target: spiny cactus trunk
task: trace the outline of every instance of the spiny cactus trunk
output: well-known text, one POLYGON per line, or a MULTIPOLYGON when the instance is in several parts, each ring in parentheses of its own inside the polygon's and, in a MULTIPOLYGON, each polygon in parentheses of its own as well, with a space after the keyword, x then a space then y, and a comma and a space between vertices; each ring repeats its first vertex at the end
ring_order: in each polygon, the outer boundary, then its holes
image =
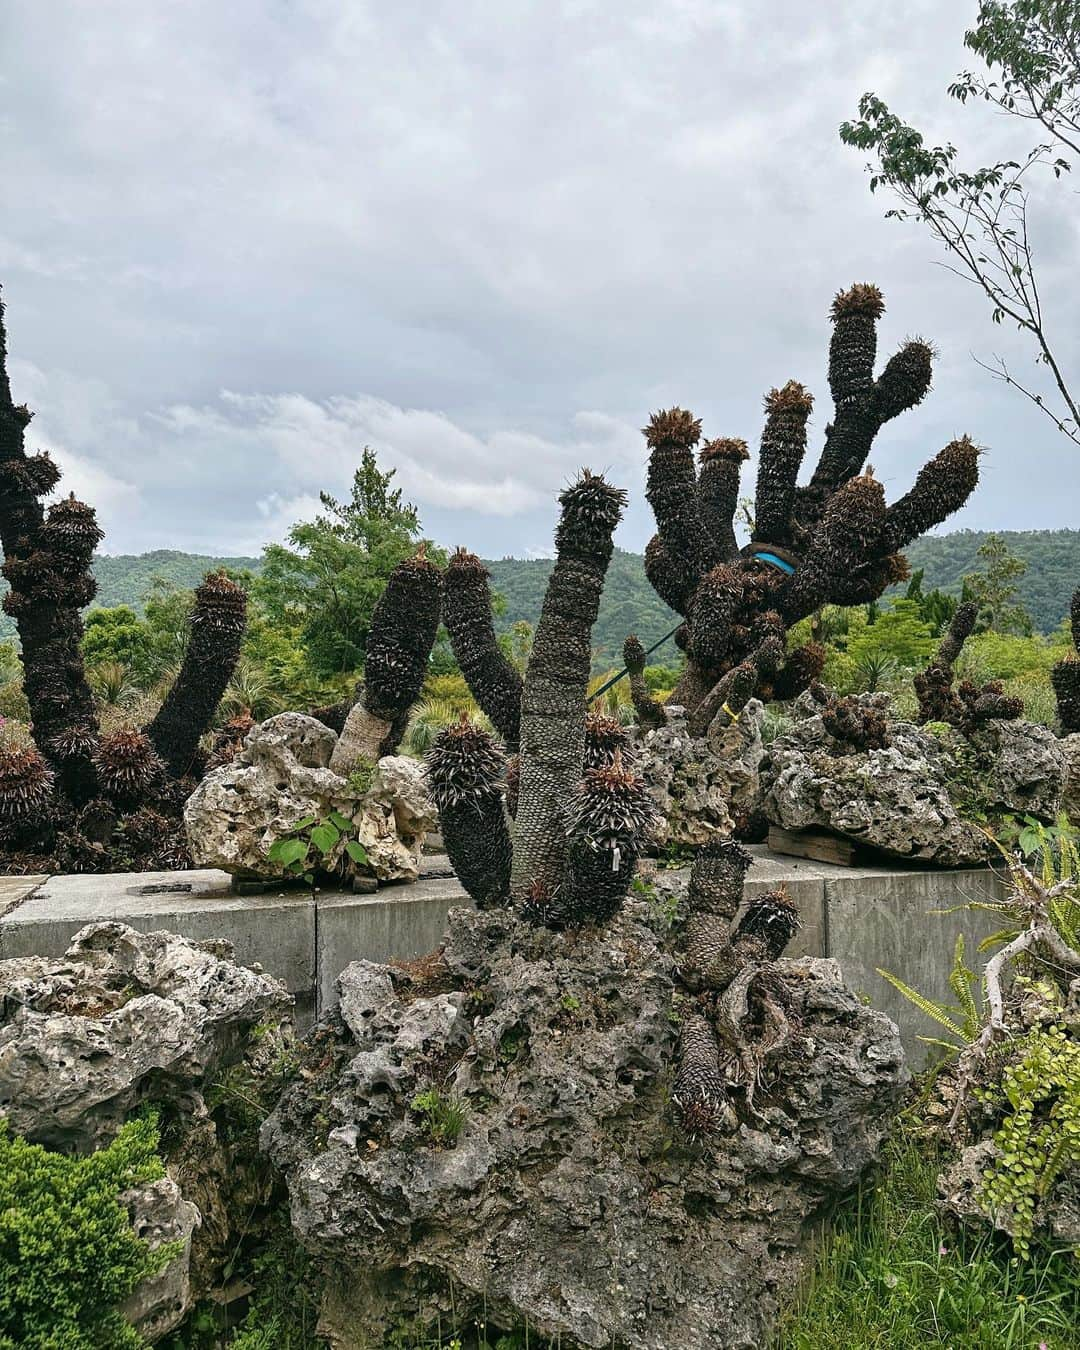
POLYGON ((596 620, 603 583, 613 550, 612 537, 626 501, 625 493, 587 471, 560 496, 562 511, 555 538, 557 555, 546 593, 524 682, 522 704, 519 789, 515 822, 511 890, 515 906, 522 907, 539 891, 553 895, 561 880, 566 849, 566 809, 582 776, 587 687, 590 669, 591 631, 596 620))
POLYGON ((188 642, 182 666, 158 713, 146 729, 151 744, 173 778, 181 778, 199 771, 199 740, 207 730, 237 664, 246 624, 246 596, 241 588, 220 572, 209 574, 196 590, 194 606, 190 617, 188 642))
POLYGON ((494 628, 488 570, 475 555, 459 548, 451 558, 444 579, 444 621, 450 636, 452 649, 473 697, 501 736, 509 753, 516 752, 520 736, 522 677, 499 648, 494 628))
POLYGON ((653 729, 665 725, 666 717, 663 706, 656 701, 649 692, 644 676, 646 654, 637 635, 630 634, 624 642, 623 651, 624 664, 628 672, 631 698, 640 726, 645 729, 653 729))
POLYGON ((15 619, 21 642, 25 689, 35 743, 56 774, 61 789, 79 803, 91 797, 95 787, 91 756, 98 729, 93 695, 85 676, 81 647, 83 629, 79 610, 92 601, 96 588, 88 566, 101 536, 92 510, 73 498, 53 505, 46 514, 40 502, 59 482, 59 471, 47 454, 26 455, 24 434, 32 415, 25 405, 14 405, 8 376, 4 306, 0 302, 0 541, 5 557, 3 571, 11 586, 3 609, 15 619))
POLYGON ((459 724, 440 732, 425 761, 428 786, 439 813, 440 826, 449 859, 460 882, 479 910, 505 905, 509 898, 511 845, 502 792, 506 766, 504 756, 491 737, 464 717, 459 724))

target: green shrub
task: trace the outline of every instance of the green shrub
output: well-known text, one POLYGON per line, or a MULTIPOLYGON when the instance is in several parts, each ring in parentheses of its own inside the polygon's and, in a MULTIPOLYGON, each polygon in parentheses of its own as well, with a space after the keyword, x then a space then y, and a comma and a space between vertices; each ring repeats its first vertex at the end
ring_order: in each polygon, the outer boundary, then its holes
POLYGON ((126 1124, 109 1146, 83 1158, 67 1157, 11 1135, 0 1120, 0 1350, 124 1350, 144 1343, 118 1310, 126 1298, 143 1279, 161 1269, 177 1254, 176 1244, 166 1244, 153 1251, 136 1236, 119 1194, 127 1188, 162 1177, 164 1168, 157 1154, 158 1133, 155 1119, 148 1117, 126 1124))

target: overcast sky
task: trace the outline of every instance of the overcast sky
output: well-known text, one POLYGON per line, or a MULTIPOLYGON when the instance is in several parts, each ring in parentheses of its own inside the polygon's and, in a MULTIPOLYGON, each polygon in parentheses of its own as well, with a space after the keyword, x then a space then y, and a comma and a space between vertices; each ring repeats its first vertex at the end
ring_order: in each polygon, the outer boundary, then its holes
MULTIPOLYGON (((830 297, 854 281, 877 281, 887 297, 880 352, 917 332, 941 352, 930 399, 882 432, 872 459, 892 496, 904 491, 921 462, 961 431, 989 446, 981 488, 956 524, 996 528, 1077 527, 1077 456, 1043 417, 977 368, 970 356, 1004 352, 1026 369, 1027 345, 992 324, 977 293, 937 265, 941 254, 919 229, 883 219, 888 202, 869 196, 862 155, 839 144, 837 126, 872 88, 909 119, 987 159, 1007 131, 989 110, 953 105, 944 87, 970 60, 961 42, 977 0, 910 0, 900 8, 849 0, 369 0, 10 0, 0 7, 0 257, 16 395, 37 410, 32 439, 61 460, 65 485, 98 507, 110 553, 163 548, 249 554, 311 512, 320 487, 341 496, 367 442, 419 507, 428 534, 488 555, 536 555, 550 548, 554 493, 583 463, 631 489, 633 501, 618 542, 640 549, 650 533, 640 429, 652 409, 678 402, 703 417, 707 434, 758 438, 764 391, 794 376, 817 393, 812 449, 830 413, 825 367, 830 297)), ((1043 288, 1062 347, 1076 342, 1075 282, 1080 262, 1075 189, 1059 187, 1035 213, 1043 288)))

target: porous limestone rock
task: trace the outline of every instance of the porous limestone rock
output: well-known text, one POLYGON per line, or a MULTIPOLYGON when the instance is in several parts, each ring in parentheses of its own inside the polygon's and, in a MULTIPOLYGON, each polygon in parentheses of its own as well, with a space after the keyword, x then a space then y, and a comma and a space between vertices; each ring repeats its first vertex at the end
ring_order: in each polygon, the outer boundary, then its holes
POLYGON ((758 767, 764 752, 761 729, 765 711, 760 700, 752 699, 734 721, 723 713, 715 719, 706 737, 691 737, 684 708, 668 706, 666 724, 653 730, 637 732, 636 746, 640 771, 662 816, 652 840, 659 847, 697 847, 719 836, 731 836, 734 812, 754 810, 758 798, 758 767))
POLYGON ((228 1222, 230 1212, 246 1222, 267 1183, 237 1149, 218 1138, 205 1095, 226 1074, 243 1071, 245 1094, 259 1094, 261 1084, 275 1084, 293 1039, 290 995, 276 979, 234 963, 229 942, 193 942, 166 932, 141 933, 121 923, 104 921, 82 928, 62 958, 24 957, 0 962, 0 1112, 15 1133, 60 1152, 83 1154, 108 1144, 122 1124, 144 1105, 154 1106, 168 1126, 167 1176, 124 1193, 135 1230, 153 1246, 179 1239, 183 1250, 162 1270, 139 1285, 124 1310, 149 1342, 160 1340, 183 1320, 195 1301, 219 1281, 222 1261, 236 1248, 237 1235, 228 1222))
POLYGON ((1062 793, 1062 808, 1074 825, 1080 825, 1080 733, 1072 733, 1061 738, 1057 743, 1065 761, 1065 778, 1062 793))
POLYGON ((687 1006, 674 981, 674 959, 653 929, 647 904, 633 900, 606 930, 568 934, 531 927, 507 911, 452 910, 442 958, 399 969, 359 961, 340 976, 340 1008, 310 1034, 306 1069, 263 1127, 263 1145, 287 1177, 294 1230, 329 1277, 320 1328, 337 1350, 385 1344, 389 1329, 410 1326, 418 1333, 481 1316, 490 1327, 527 1324, 535 1334, 583 1346, 667 1350, 761 1346, 781 1295, 792 1291, 808 1250, 809 1221, 829 1197, 852 1186, 877 1152, 907 1080, 896 1027, 845 989, 833 961, 777 962, 795 1035, 769 1064, 769 1086, 732 1134, 693 1141, 681 1134, 670 1105, 680 1010, 687 1006), (422 1097, 431 1090, 463 1111, 460 1133, 439 1134, 422 1097))
POLYGON ((1046 726, 1022 719, 991 720, 970 734, 969 740, 986 766, 986 790, 991 809, 997 808, 1016 814, 1029 814, 1051 822, 1063 807, 1070 762, 1064 744, 1046 726))
POLYGON ((358 788, 329 768, 338 742, 337 734, 318 719, 297 713, 282 713, 255 726, 235 759, 206 775, 185 804, 185 825, 195 865, 220 868, 239 876, 272 876, 279 870, 266 858, 273 843, 288 834, 298 821, 337 812, 354 822, 356 836, 368 852, 368 866, 358 866, 348 857, 344 835, 325 862, 328 872, 339 868, 344 876, 359 870, 383 880, 416 880, 424 834, 435 826, 437 816, 423 785, 421 764, 401 756, 387 756, 374 766, 369 783, 358 788))

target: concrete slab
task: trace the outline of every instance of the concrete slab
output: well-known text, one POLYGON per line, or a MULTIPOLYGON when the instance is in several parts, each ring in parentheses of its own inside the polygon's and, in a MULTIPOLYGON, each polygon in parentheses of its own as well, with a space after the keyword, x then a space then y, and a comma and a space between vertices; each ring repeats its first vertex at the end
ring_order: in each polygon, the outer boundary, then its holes
POLYGON ((364 959, 376 962, 419 957, 437 948, 443 939, 448 911, 454 907, 472 904, 450 869, 444 866, 445 876, 429 875, 412 885, 382 887, 375 895, 326 894, 319 897, 317 917, 317 973, 316 1008, 318 1016, 338 1002, 336 979, 351 961, 364 959))
POLYGON ((15 909, 44 882, 49 878, 45 875, 20 875, 18 876, 0 876, 0 917, 15 909))
POLYGON ((310 896, 301 891, 243 897, 231 894, 228 874, 207 869, 176 872, 53 876, 0 919, 0 958, 28 955, 60 956, 66 950, 76 932, 88 923, 115 918, 141 931, 168 930, 196 940, 224 938, 232 942, 239 962, 249 965, 258 964, 285 983, 289 991, 310 1001, 315 981, 315 906, 310 896))
POLYGON ((1001 901, 1005 884, 991 869, 944 871, 874 868, 837 868, 824 884, 828 922, 827 954, 838 959, 848 984, 898 1023, 911 1066, 920 1067, 934 1051, 918 1038, 939 1035, 940 1029, 877 972, 884 969, 931 999, 954 1002, 948 983, 957 934, 963 933, 968 964, 978 970, 977 943, 1002 926, 999 916, 978 911, 941 912, 973 902, 1001 901))

